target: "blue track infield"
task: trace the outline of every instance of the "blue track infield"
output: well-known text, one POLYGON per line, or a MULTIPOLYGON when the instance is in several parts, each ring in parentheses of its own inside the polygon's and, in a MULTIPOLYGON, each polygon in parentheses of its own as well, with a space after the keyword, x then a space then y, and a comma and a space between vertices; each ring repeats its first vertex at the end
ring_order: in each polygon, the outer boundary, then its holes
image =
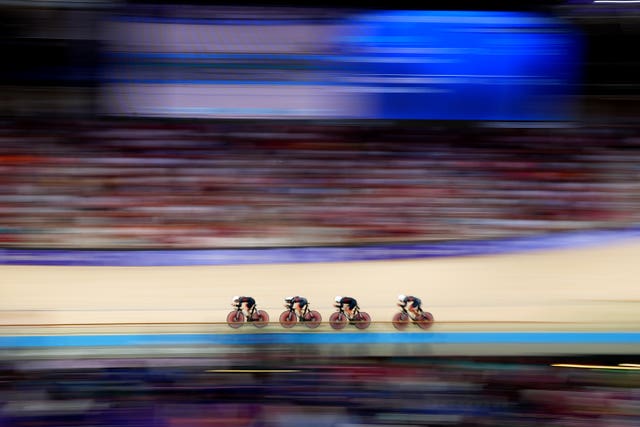
POLYGON ((4 336, 0 337, 0 348, 102 347, 162 345, 245 345, 257 344, 261 345, 312 344, 324 345, 331 344, 548 344, 628 344, 637 345, 640 353, 640 332, 430 332, 375 332, 293 333, 242 333, 220 334, 194 334, 78 335, 4 336))

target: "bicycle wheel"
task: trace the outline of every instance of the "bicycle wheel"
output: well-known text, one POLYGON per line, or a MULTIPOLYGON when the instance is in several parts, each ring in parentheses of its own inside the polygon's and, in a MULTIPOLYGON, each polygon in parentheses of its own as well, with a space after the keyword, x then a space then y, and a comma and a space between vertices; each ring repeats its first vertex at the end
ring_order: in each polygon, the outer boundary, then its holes
POLYGON ((305 324, 308 328, 315 329, 321 324, 322 318, 321 314, 318 311, 314 310, 310 310, 305 316, 305 324))
POLYGON ((292 311, 284 311, 279 317, 279 321, 282 327, 287 328, 292 328, 297 322, 297 318, 296 314, 292 311))
POLYGON ((333 329, 340 330, 345 328, 347 324, 348 320, 346 316, 342 313, 339 312, 335 312, 330 316, 329 321, 330 325, 333 329))
POLYGON ((393 316, 392 321, 393 326, 398 330, 404 330, 408 327, 409 323, 409 318, 407 314, 406 313, 398 312, 393 316))
POLYGON ((367 312, 359 312, 355 319, 354 324, 358 329, 364 329, 368 328, 371 322, 371 318, 367 312))
POLYGON ((417 325, 422 329, 428 329, 432 326, 434 322, 434 318, 431 312, 422 312, 418 318, 416 320, 417 325))
POLYGON ((245 314, 240 311, 235 310, 230 312, 227 316, 226 320, 229 326, 232 328, 236 329, 240 327, 244 324, 245 320, 245 314))
POLYGON ((263 310, 257 310, 255 314, 254 315, 254 319, 253 324, 258 328, 262 328, 268 325, 269 321, 269 316, 267 312, 263 310))

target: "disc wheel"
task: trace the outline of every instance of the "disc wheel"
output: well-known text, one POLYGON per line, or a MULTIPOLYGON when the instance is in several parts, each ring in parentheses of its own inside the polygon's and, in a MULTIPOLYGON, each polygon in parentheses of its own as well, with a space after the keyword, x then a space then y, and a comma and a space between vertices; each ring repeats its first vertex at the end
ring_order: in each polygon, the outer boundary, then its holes
POLYGON ((227 322, 230 327, 235 329, 239 328, 244 324, 245 320, 245 314, 240 311, 235 310, 230 312, 227 316, 227 322))
POLYGON ((329 319, 329 323, 332 328, 336 330, 340 330, 345 328, 348 322, 348 320, 345 314, 339 312, 336 312, 332 313, 329 319))
POLYGON ((369 327, 371 323, 371 319, 370 315, 366 312, 359 312, 354 321, 354 325, 359 329, 363 330, 369 327))
POLYGON ((279 322, 283 328, 292 328, 297 322, 297 318, 296 314, 292 311, 284 311, 279 317, 279 322))
POLYGON ((263 328, 268 325, 269 321, 269 316, 267 312, 263 310, 257 310, 254 316, 253 324, 258 328, 263 328))
POLYGON ((308 328, 313 329, 317 328, 321 323, 322 319, 321 315, 318 311, 314 310, 310 310, 305 316, 305 324, 308 328))
POLYGON ((434 322, 434 318, 431 312, 423 312, 416 320, 417 325, 422 329, 428 329, 432 326, 434 322))
POLYGON ((398 330, 404 330, 408 327, 409 323, 409 318, 407 314, 405 313, 399 312, 393 315, 392 322, 393 326, 398 330))

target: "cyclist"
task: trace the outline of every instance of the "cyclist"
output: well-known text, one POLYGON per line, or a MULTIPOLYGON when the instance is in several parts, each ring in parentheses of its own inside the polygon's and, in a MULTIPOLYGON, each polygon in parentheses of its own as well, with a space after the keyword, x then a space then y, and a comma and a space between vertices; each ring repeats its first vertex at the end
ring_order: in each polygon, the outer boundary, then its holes
POLYGON ((294 308, 298 316, 298 317, 302 317, 305 310, 308 306, 308 302, 307 298, 300 296, 290 296, 285 298, 285 302, 288 304, 289 308, 294 308))
POLYGON ((256 302, 254 298, 247 296, 234 296, 232 299, 232 303, 231 305, 237 308, 241 308, 246 316, 249 317, 255 308, 256 302))
POLYGON ((401 293, 398 297, 398 305, 405 308, 412 313, 414 317, 418 315, 421 311, 421 299, 417 297, 411 295, 407 296, 401 293))
POLYGON ((356 299, 351 297, 336 296, 335 299, 336 307, 342 307, 343 310, 347 315, 350 319, 353 318, 354 311, 358 304, 356 299))

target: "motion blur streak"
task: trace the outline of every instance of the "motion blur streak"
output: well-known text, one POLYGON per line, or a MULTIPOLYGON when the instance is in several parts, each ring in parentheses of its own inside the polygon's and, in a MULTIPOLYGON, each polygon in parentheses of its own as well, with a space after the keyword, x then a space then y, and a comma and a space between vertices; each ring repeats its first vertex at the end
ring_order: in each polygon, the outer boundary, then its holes
POLYGON ((636 367, 624 366, 622 364, 618 366, 594 365, 590 365, 568 364, 552 364, 551 366, 555 367, 572 368, 597 369, 621 370, 640 370, 640 367, 636 367))
POLYGON ((290 373, 301 372, 300 370, 286 369, 219 369, 215 370, 208 370, 205 372, 214 373, 290 373))
POLYGON ((236 9, 204 9, 195 17, 186 18, 188 11, 173 7, 160 16, 147 16, 136 8, 108 18, 105 24, 108 63, 102 80, 103 112, 108 115, 162 117, 234 118, 481 120, 571 120, 575 115, 572 89, 579 80, 580 44, 578 35, 561 21, 545 15, 520 12, 444 11, 364 11, 312 10, 278 18, 247 9, 240 15, 236 9), (499 102, 486 103, 492 97, 499 102))
POLYGON ((317 7, 230 6, 139 0, 0 0, 0 427, 416 427, 638 427, 640 423, 640 180, 640 20, 636 5, 586 0, 530 0, 528 7, 506 10, 520 1, 489 8, 493 0, 420 2, 437 10, 416 10, 413 3, 392 2, 399 10, 374 9, 371 2, 318 2, 317 7), (299 324, 287 330, 278 321, 284 295, 303 294, 324 318, 316 330, 299 324), (334 295, 352 295, 373 320, 368 329, 331 329, 334 295), (236 330, 225 324, 233 295, 250 296, 272 315, 270 325, 244 323, 236 330), (390 320, 399 314, 396 295, 412 293, 435 318, 427 331, 414 324, 397 331, 390 320))

